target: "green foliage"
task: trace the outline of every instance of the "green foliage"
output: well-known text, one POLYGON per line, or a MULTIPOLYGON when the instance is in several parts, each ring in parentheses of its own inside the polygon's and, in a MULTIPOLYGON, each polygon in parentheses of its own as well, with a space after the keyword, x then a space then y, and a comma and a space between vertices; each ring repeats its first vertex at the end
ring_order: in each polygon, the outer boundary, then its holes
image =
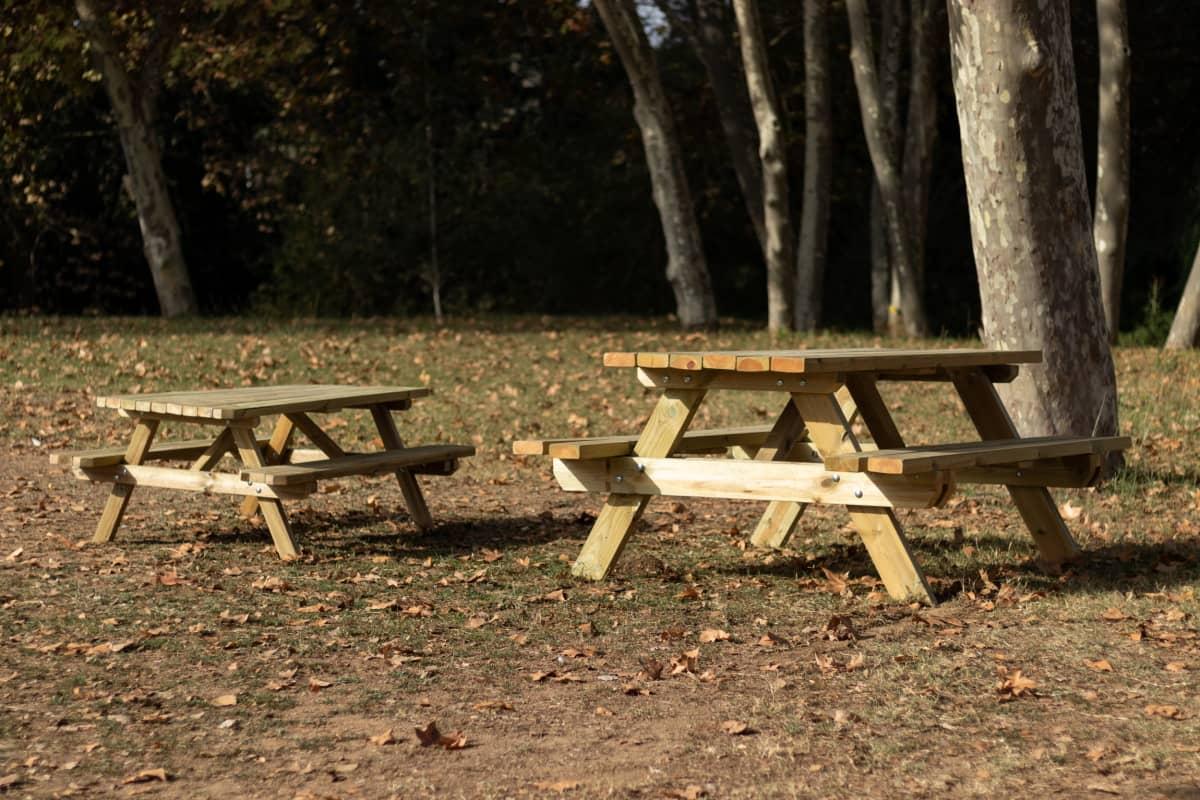
POLYGON ((1156 279, 1151 284, 1147 301, 1140 315, 1140 322, 1129 332, 1120 334, 1119 340, 1121 344, 1133 346, 1161 347, 1167 338, 1174 316, 1174 307, 1164 308, 1161 303, 1161 283, 1156 279))

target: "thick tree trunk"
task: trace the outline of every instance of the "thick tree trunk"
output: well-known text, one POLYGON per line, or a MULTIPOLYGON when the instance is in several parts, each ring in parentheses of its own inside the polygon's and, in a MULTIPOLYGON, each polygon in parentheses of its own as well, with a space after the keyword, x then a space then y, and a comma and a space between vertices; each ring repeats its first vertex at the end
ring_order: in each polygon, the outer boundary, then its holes
MULTIPOLYGON (((150 268, 162 315, 172 317, 194 313, 198 310, 182 249, 180 229, 172 204, 162 163, 160 147, 153 127, 154 99, 158 89, 158 84, 136 86, 122 64, 120 55, 102 14, 91 0, 75 0, 75 8, 82 29, 92 50, 112 106, 128 171, 126 186, 135 201, 146 258, 150 268)), ((162 80, 158 75, 152 75, 154 81, 162 80)))
POLYGON ((1166 349, 1183 349, 1195 347, 1200 343, 1200 246, 1198 246, 1189 277, 1179 304, 1165 345, 1166 349))
POLYGON ((903 329, 910 336, 923 336, 927 329, 920 286, 910 259, 907 228, 896 160, 890 151, 884 129, 879 89, 864 0, 846 0, 847 13, 850 23, 852 45, 850 54, 866 139, 885 214, 889 255, 896 272, 901 294, 900 314, 903 329))
POLYGON ((764 38, 756 0, 734 0, 744 70, 759 137, 759 151, 763 180, 763 205, 766 236, 766 258, 768 313, 768 326, 771 331, 789 330, 793 323, 793 236, 791 228, 786 157, 786 144, 779 105, 770 75, 764 38))
MULTIPOLYGON (((904 51, 904 35, 907 23, 905 4, 908 0, 883 0, 881 9, 880 40, 877 69, 883 134, 893 164, 900 165, 900 143, 903 137, 900 112, 901 100, 901 73, 904 51)), ((871 292, 874 330, 895 336, 901 334, 898 310, 901 302, 899 287, 889 253, 886 214, 877 179, 872 184, 870 208, 871 260, 871 292)))
POLYGON ((945 4, 940 0, 913 0, 910 28, 910 76, 907 119, 903 153, 902 182, 912 262, 920 283, 924 285, 928 206, 937 129, 937 95, 935 75, 936 62, 945 34, 945 4))
POLYGON ((823 287, 827 248, 832 170, 833 132, 831 89, 829 78, 830 51, 828 26, 829 0, 803 0, 805 66, 805 120, 806 128, 803 197, 797 261, 794 313, 795 328, 800 331, 813 331, 821 325, 823 287))
POLYGON ((634 92, 634 115, 640 129, 651 179, 654 199, 659 211, 668 253, 666 276, 673 289, 680 324, 685 328, 714 327, 717 323, 716 305, 685 172, 682 153, 653 52, 632 0, 595 0, 595 5, 614 44, 634 92))
POLYGON ((1098 259, 1102 301, 1111 341, 1115 341, 1118 333, 1129 203, 1130 158, 1130 67, 1128 27, 1125 0, 1096 0, 1100 62, 1097 167, 1093 231, 1098 259))
POLYGON ((703 65, 714 96, 721 126, 744 202, 761 250, 766 253, 766 236, 763 218, 761 170, 757 153, 758 144, 753 113, 725 9, 725 3, 720 0, 693 0, 691 4, 692 17, 684 18, 669 1, 658 0, 657 5, 668 17, 673 25, 680 29, 703 65))
POLYGON ((1037 348, 1044 353, 1044 363, 1022 370, 1017 381, 1001 389, 1022 435, 1111 434, 1117 432, 1117 400, 1114 371, 1101 304, 1084 163, 1069 26, 1069 0, 950 0, 948 5, 954 81, 973 242, 983 310, 983 334, 987 346, 1006 349, 1037 348))

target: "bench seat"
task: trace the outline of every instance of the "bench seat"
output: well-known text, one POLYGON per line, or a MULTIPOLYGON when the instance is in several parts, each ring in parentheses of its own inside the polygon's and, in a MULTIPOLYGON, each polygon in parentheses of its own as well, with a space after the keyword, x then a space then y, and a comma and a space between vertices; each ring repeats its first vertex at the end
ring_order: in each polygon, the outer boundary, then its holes
MULTIPOLYGON (((117 465, 123 462, 127 448, 123 446, 79 451, 63 451, 52 453, 50 459, 52 464, 68 466, 75 468, 90 468, 117 465)), ((172 442, 159 442, 151 445, 144 461, 169 460, 193 460, 204 454, 216 439, 208 438, 195 440, 172 442)), ((269 438, 258 438, 260 448, 269 444, 269 438)))
MULTIPOLYGON (((544 455, 563 460, 598 459, 631 456, 639 436, 635 435, 626 435, 515 441, 512 452, 517 455, 544 455)), ((685 432, 675 452, 683 454, 695 454, 708 451, 717 451, 732 447, 743 447, 756 448, 762 446, 772 428, 771 424, 685 432)))
POLYGON ((262 483, 271 486, 292 486, 311 483, 323 479, 388 471, 404 468, 420 473, 449 475, 457 468, 457 459, 474 455, 474 447, 461 445, 426 445, 379 452, 347 454, 334 458, 263 467, 243 468, 240 474, 241 481, 262 483))
POLYGON ((833 454, 825 459, 826 468, 833 471, 864 472, 894 475, 907 475, 946 470, 965 470, 973 468, 1034 462, 1083 456, 1101 456, 1111 451, 1124 450, 1131 446, 1130 437, 1063 437, 1059 436, 974 442, 833 454))

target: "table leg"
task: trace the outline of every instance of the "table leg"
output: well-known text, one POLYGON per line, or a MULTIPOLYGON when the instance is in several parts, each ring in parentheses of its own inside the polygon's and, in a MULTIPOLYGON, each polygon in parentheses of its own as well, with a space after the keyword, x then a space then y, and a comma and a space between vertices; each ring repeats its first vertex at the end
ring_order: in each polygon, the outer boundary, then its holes
MULTIPOLYGON (((1080 550, 1063 521, 1049 492, 1045 487, 1007 486, 1008 490, 1038 548, 1042 559, 1049 564, 1056 565, 1078 558, 1080 550)), ((953 382, 970 416, 983 440, 1019 438, 1019 434, 989 377, 981 369, 953 370, 953 382)))
MULTIPOLYGON (((805 504, 788 501, 771 501, 751 536, 751 543, 757 547, 778 549, 785 545, 806 508, 805 504)), ((756 456, 756 460, 775 461, 787 460, 794 446, 804 434, 805 424, 791 398, 781 413, 756 456)))
MULTIPOLYGON (((574 575, 596 580, 607 577, 625 545, 633 526, 647 505, 650 496, 611 494, 606 500, 572 569, 574 575)), ((670 456, 688 427, 705 394, 703 389, 668 389, 663 393, 634 447, 634 454, 639 457, 656 458, 670 456)))
MULTIPOLYGON (((93 538, 94 543, 102 543, 110 541, 119 526, 133 490, 134 485, 114 483, 111 490, 93 538)), ((159 424, 158 419, 138 419, 134 431, 124 457, 124 463, 131 465, 140 465, 148 452, 159 424)))
MULTIPOLYGON (((298 550, 295 545, 289 523, 279 500, 262 498, 259 502, 259 507, 268 527, 278 555, 286 561, 298 557, 298 550)), ((241 460, 244 465, 251 468, 265 466, 264 459, 251 427, 230 427, 241 460)))
MULTIPOLYGON (((418 528, 424 532, 433 528, 434 523, 416 478, 407 468, 396 469, 395 474, 410 514, 418 528)), ((401 449, 404 445, 389 410, 378 406, 373 406, 370 410, 385 449, 401 449)))
MULTIPOLYGON (((294 422, 285 415, 280 415, 263 455, 267 464, 272 465, 284 463, 286 452, 295 428, 294 422)), ((248 496, 243 501, 238 512, 244 517, 248 519, 254 516, 259 506, 258 499, 253 496, 248 496)), ((229 428, 222 435, 228 435, 229 428)))
MULTIPOLYGON (((922 572, 913 557, 897 517, 891 509, 847 506, 852 523, 859 534, 890 596, 898 600, 914 600, 936 606, 932 592, 922 572)), ((833 453, 842 450, 862 450, 844 412, 843 401, 837 395, 795 394, 793 400, 808 428, 810 440, 820 453, 833 453)), ((865 423, 871 428, 872 403, 866 403, 859 408, 865 423)), ((886 439, 888 435, 884 426, 880 426, 879 433, 886 439)), ((879 408, 887 409, 880 403, 879 408)))

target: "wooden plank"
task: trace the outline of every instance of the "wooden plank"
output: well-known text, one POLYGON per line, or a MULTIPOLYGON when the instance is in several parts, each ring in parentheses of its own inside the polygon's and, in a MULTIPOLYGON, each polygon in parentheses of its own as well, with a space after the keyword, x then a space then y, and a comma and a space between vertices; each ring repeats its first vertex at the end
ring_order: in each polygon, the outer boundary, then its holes
POLYGON ((638 368, 637 379, 643 386, 662 388, 703 388, 760 391, 779 391, 825 394, 837 391, 842 382, 837 374, 826 375, 782 374, 763 372, 705 370, 696 372, 684 370, 638 368))
MULTIPOLYGON (((260 498, 259 508, 266 522, 276 550, 282 560, 291 560, 297 558, 299 554, 293 538, 291 528, 279 499, 260 498)), ((251 470, 265 467, 263 455, 250 431, 244 428, 231 428, 239 452, 239 456, 245 468, 251 470)))
MULTIPOLYGON (((93 538, 94 543, 103 543, 111 540, 119 526, 133 490, 133 486, 126 484, 114 484, 104 507, 93 538)), ((150 448, 158 426, 157 421, 150 420, 137 422, 123 458, 125 463, 131 465, 141 464, 150 448)))
POLYGON ((279 487, 275 487, 259 482, 245 482, 237 474, 140 465, 109 465, 111 466, 75 468, 74 472, 78 477, 95 482, 104 482, 130 486, 146 486, 213 495, 228 495, 275 499, 301 497, 315 490, 315 483, 279 487))
POLYGON ((390 471, 427 463, 436 463, 470 456, 474 454, 474 447, 459 445, 426 445, 393 450, 345 455, 332 459, 268 466, 246 466, 241 472, 242 480, 280 486, 308 483, 317 480, 390 471))
POLYGON ((672 496, 894 508, 929 508, 941 501, 945 496, 946 476, 936 473, 918 476, 885 476, 862 473, 840 473, 827 471, 821 464, 720 459, 693 459, 628 457, 597 461, 554 460, 554 475, 565 491, 610 492, 651 496, 672 496))
POLYGON ((954 481, 959 484, 988 484, 1009 486, 1083 488, 1094 486, 1099 480, 1101 475, 1102 457, 1097 455, 1088 455, 1039 460, 1026 465, 979 467, 954 470, 954 481))
POLYGON ((221 419, 237 419, 289 412, 313 412, 332 411, 351 406, 358 407, 407 401, 429 395, 430 389, 423 387, 381 386, 292 385, 287 386, 253 387, 223 390, 166 392, 138 395, 116 395, 96 398, 98 407, 186 418, 221 419))
POLYGON ((345 454, 344 450, 330 437, 324 431, 318 424, 305 414, 300 412, 293 412, 283 415, 329 458, 335 458, 345 454))
MULTIPOLYGON (((770 434, 755 456, 756 461, 777 461, 791 460, 793 451, 805 435, 805 425, 795 405, 790 398, 778 416, 770 434)), ((751 534, 751 543, 760 547, 768 546, 773 542, 787 542, 805 509, 806 504, 781 500, 772 500, 751 534)))
POLYGON ((194 461, 190 468, 193 471, 209 471, 228 453, 235 447, 231 431, 227 427, 215 438, 210 446, 200 455, 194 461))
POLYGON ((877 448, 904 448, 904 441, 885 403, 880 396, 875 378, 869 374, 856 374, 847 376, 846 385, 858 413, 869 430, 877 448))
POLYGON ((1131 444, 1129 437, 1036 437, 1038 438, 997 440, 882 450, 871 452, 834 455, 826 464, 832 469, 873 472, 887 474, 912 474, 928 471, 1006 464, 1050 458, 1096 454, 1128 448, 1131 444))
MULTIPOLYGON (((265 463, 269 465, 276 465, 288 462, 289 445, 295 429, 295 423, 286 415, 280 415, 277 420, 270 439, 262 450, 265 463)), ((239 509, 240 516, 249 519, 258 511, 258 501, 253 497, 248 497, 242 503, 239 509)))
MULTIPOLYGON (((112 447, 80 451, 62 451, 50 454, 51 464, 76 467, 96 467, 120 464, 125 458, 127 447, 112 447)), ((213 437, 195 440, 152 443, 142 462, 162 460, 192 460, 203 454, 214 442, 213 437)), ((262 442, 268 441, 263 437, 262 442)))
MULTIPOLYGON (((513 446, 514 453, 520 455, 548 455, 555 458, 573 459, 590 458, 602 458, 631 455, 638 435, 610 436, 517 441, 513 446)), ((685 432, 675 452, 686 453, 720 449, 735 446, 759 446, 764 442, 771 430, 771 425, 757 425, 685 432)))
MULTIPOLYGON (((419 529, 425 531, 433 528, 433 520, 416 479, 410 470, 398 464, 394 472, 410 515, 419 529)), ((372 406, 371 413, 385 448, 396 450, 404 449, 404 444, 388 410, 372 406)), ((472 455, 475 448, 464 448, 463 455, 472 455)), ((439 459, 425 459, 442 461, 458 456, 449 455, 439 459)))
MULTIPOLYGON (((1008 490, 1039 550, 1041 557, 1049 564, 1056 565, 1079 558, 1080 550, 1063 521, 1047 488, 1009 485, 1008 490)), ((986 440, 1019 438, 1018 432, 987 375, 978 369, 965 369, 954 372, 954 385, 981 437, 986 440)))
MULTIPOLYGON (((607 498, 572 569, 573 575, 598 580, 606 578, 625 546, 633 525, 644 510, 649 496, 614 493, 607 498)), ((638 457, 665 458, 671 454, 689 425, 705 394, 704 389, 682 389, 668 388, 660 397, 634 448, 634 452, 638 457)), ((576 462, 583 465, 592 462, 576 462)))
POLYGON ((914 349, 849 348, 839 349, 764 350, 679 352, 651 351, 609 353, 604 354, 604 365, 612 367, 674 368, 784 373, 818 373, 871 371, 901 374, 909 372, 928 373, 930 369, 976 367, 1010 367, 1017 364, 1040 363, 1042 356, 1039 350, 937 349, 914 349), (682 366, 699 361, 699 366, 682 366))

